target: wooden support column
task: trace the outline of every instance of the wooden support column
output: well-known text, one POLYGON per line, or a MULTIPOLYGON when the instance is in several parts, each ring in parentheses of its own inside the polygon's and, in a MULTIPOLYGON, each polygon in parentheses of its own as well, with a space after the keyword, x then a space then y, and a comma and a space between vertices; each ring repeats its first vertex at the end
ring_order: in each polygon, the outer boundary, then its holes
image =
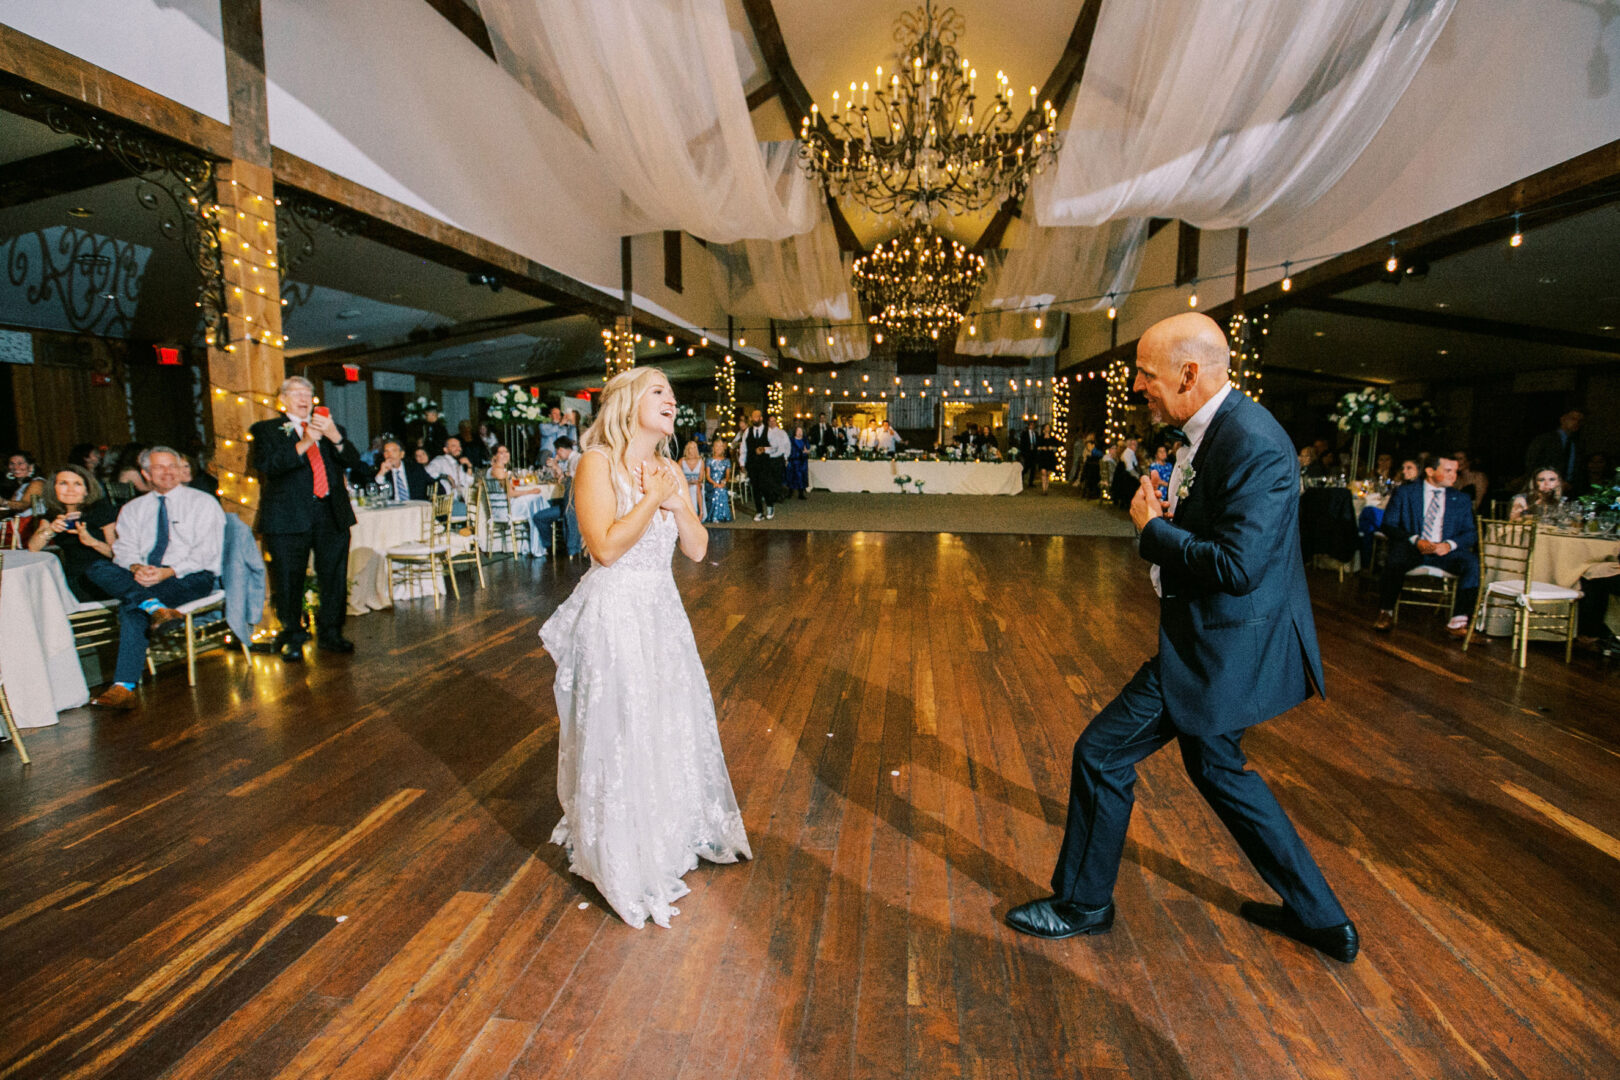
POLYGON ((269 169, 236 160, 219 167, 217 204, 226 300, 224 332, 213 337, 207 357, 217 467, 223 503, 253 524, 258 502, 258 480, 248 476, 248 429, 254 422, 277 414, 276 397, 286 373, 272 175, 269 169))
POLYGON ((278 391, 286 373, 272 159, 268 127, 260 0, 222 0, 221 7, 231 119, 233 159, 218 166, 216 173, 217 200, 212 210, 220 246, 226 316, 217 332, 209 335, 208 379, 221 503, 252 524, 257 516, 258 478, 247 475, 249 458, 248 429, 256 421, 276 415, 278 391))

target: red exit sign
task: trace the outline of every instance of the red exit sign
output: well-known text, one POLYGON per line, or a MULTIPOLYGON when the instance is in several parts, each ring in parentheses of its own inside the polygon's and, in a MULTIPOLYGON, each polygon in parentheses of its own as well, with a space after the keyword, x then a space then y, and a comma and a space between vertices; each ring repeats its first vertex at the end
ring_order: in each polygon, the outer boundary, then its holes
POLYGON ((161 346, 154 346, 158 364, 164 366, 179 366, 181 362, 180 351, 177 347, 161 346))

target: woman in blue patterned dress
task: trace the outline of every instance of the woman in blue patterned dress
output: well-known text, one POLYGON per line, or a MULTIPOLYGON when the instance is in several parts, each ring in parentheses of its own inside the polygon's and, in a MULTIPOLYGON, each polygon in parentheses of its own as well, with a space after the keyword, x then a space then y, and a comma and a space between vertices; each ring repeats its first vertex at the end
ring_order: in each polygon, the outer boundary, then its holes
POLYGON ((802 500, 806 498, 806 492, 809 486, 808 475, 808 445, 803 424, 794 426, 790 440, 790 451, 785 476, 784 489, 790 498, 795 494, 802 500))
POLYGON ((711 522, 729 522, 733 520, 730 492, 727 485, 732 469, 728 454, 728 446, 725 440, 716 437, 713 443, 710 456, 705 463, 707 479, 707 520, 711 522))

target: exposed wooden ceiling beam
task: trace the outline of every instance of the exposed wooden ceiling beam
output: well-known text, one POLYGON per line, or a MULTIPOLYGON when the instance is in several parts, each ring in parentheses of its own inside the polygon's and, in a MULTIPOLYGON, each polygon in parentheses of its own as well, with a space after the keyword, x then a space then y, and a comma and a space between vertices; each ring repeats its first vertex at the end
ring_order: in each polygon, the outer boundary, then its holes
MULTIPOLYGON (((1041 89, 1039 101, 1051 101, 1055 109, 1061 112, 1069 96, 1082 79, 1088 59, 1103 0, 1085 0, 1064 50, 1052 72, 1041 89)), ((1002 246, 1005 233, 1013 218, 1020 215, 1022 202, 1019 198, 1009 197, 1002 204, 973 247, 977 253, 1002 246)))
POLYGON ((0 210, 32 202, 72 193, 130 177, 129 170, 109 154, 87 147, 71 146, 0 166, 0 210))
MULTIPOLYGON (((798 132, 803 118, 810 115, 812 99, 793 66, 771 0, 742 0, 742 5, 777 90, 790 130, 798 132)), ((830 219, 842 250, 860 253, 863 248, 835 199, 829 194, 826 198, 830 219)))
POLYGON ((768 101, 779 96, 780 88, 777 80, 773 78, 747 94, 746 101, 749 111, 752 112, 768 101))
POLYGON ((429 5, 494 61, 495 57, 491 38, 486 25, 479 14, 471 8, 462 0, 425 0, 429 5))
POLYGON ((576 307, 550 306, 457 324, 443 329, 442 333, 430 331, 414 340, 381 347, 365 344, 346 346, 304 354, 291 358, 294 363, 308 366, 335 362, 364 366, 369 366, 406 357, 421 357, 432 351, 511 333, 526 327, 582 314, 576 307))
POLYGON ((1398 323, 1457 333, 1489 336, 1538 344, 1620 355, 1620 338, 1460 315, 1445 312, 1420 310, 1331 297, 1308 298, 1296 307, 1336 315, 1398 323))

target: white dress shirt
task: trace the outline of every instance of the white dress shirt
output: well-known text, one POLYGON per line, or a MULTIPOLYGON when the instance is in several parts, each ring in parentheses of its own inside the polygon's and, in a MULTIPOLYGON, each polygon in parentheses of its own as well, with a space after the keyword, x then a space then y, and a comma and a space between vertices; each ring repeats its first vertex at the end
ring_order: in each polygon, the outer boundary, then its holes
POLYGON ((430 476, 447 480, 456 493, 464 496, 471 487, 474 480, 472 469, 463 465, 448 454, 441 454, 430 461, 425 467, 430 476))
MULTIPOLYGON (((1232 386, 1228 383, 1197 411, 1182 427, 1189 441, 1177 453, 1169 484, 1168 499, 1169 513, 1172 517, 1179 502, 1179 490, 1183 473, 1189 469, 1210 423, 1218 410, 1232 391, 1232 386)), ((1156 563, 1150 566, 1150 575, 1156 595, 1163 596, 1160 578, 1160 568, 1156 563)))
MULTIPOLYGON (((164 495, 169 519, 168 543, 160 565, 173 569, 178 577, 205 570, 217 575, 221 572, 225 519, 217 498, 183 484, 164 495)), ((145 563, 156 540, 160 495, 154 491, 135 498, 123 507, 117 519, 116 540, 113 546, 113 562, 126 569, 145 563)))
POLYGON ((791 448, 791 440, 786 431, 778 427, 772 427, 769 431, 767 436, 769 447, 767 452, 768 456, 785 461, 790 456, 791 448))
POLYGON ((879 429, 876 435, 876 447, 881 453, 894 453, 897 438, 894 432, 879 429))
POLYGON ((389 488, 390 497, 394 500, 402 502, 410 499, 409 483, 402 460, 398 465, 391 467, 386 466, 380 471, 383 478, 379 483, 389 488))

